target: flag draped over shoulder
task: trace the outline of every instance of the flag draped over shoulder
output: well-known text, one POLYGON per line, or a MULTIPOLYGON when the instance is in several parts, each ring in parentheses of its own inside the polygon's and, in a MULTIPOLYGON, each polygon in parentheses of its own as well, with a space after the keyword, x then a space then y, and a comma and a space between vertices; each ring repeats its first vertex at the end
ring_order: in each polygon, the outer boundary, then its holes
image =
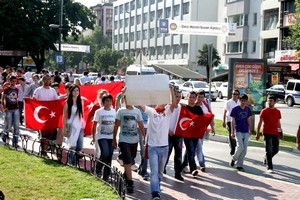
POLYGON ((176 129, 175 134, 176 132, 176 135, 182 136, 186 138, 203 138, 204 134, 207 129, 208 126, 211 122, 214 116, 213 114, 195 115, 190 112, 185 106, 182 106, 181 109, 177 123, 176 129))
POLYGON ((62 126, 62 121, 64 102, 65 104, 66 99, 55 100, 51 101, 39 101, 34 99, 26 98, 25 99, 25 124, 26 128, 29 128, 35 130, 41 130, 43 131, 48 130, 52 130, 55 128, 61 128, 62 126))
POLYGON ((123 82, 116 82, 112 83, 95 85, 90 85, 80 86, 80 91, 81 97, 83 101, 84 107, 84 119, 86 122, 86 126, 84 132, 85 135, 91 135, 92 133, 92 121, 95 111, 99 108, 100 108, 97 98, 98 90, 102 89, 106 90, 112 95, 114 100, 113 103, 113 107, 114 105, 115 99, 116 97, 120 92, 122 88, 123 84, 123 82))

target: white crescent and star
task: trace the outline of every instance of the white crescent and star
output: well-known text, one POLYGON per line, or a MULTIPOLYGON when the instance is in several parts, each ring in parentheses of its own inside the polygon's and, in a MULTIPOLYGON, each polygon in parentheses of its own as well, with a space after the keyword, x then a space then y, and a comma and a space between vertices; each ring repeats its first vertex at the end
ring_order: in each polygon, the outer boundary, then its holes
POLYGON ((83 96, 81 96, 81 99, 87 101, 89 103, 86 107, 90 110, 88 111, 91 111, 94 105, 94 103, 90 101, 90 100, 83 96))
POLYGON ((182 130, 186 130, 188 127, 187 128, 183 128, 182 125, 185 121, 191 121, 190 124, 190 126, 194 126, 194 123, 191 118, 184 117, 180 120, 179 125, 182 130))
MULTIPOLYGON (((37 122, 42 123, 44 123, 49 119, 45 120, 40 119, 39 115, 38 115, 40 111, 40 110, 45 109, 49 110, 50 109, 45 106, 39 106, 35 108, 34 113, 34 117, 37 122)), ((50 114, 49 114, 51 118, 54 118, 56 113, 52 111, 51 112, 50 114)))

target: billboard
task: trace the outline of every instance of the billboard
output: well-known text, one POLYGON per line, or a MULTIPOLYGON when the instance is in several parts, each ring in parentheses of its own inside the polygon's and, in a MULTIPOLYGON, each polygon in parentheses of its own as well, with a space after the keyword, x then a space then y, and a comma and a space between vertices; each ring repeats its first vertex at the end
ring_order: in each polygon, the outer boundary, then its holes
POLYGON ((230 58, 229 61, 229 74, 228 99, 230 99, 232 95, 232 91, 237 88, 240 92, 240 94, 246 94, 246 88, 250 88, 251 94, 254 99, 254 103, 252 107, 252 111, 256 114, 260 113, 261 110, 265 107, 266 97, 265 93, 266 87, 267 63, 267 61, 262 59, 252 59, 234 58, 230 58))

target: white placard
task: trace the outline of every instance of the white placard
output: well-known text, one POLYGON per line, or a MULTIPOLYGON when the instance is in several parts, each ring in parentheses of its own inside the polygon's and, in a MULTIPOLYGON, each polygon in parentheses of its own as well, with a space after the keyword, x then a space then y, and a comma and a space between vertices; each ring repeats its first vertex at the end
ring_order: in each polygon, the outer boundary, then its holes
POLYGON ((127 104, 130 105, 150 105, 165 104, 170 103, 170 99, 169 78, 167 75, 161 74, 157 74, 159 75, 132 75, 126 76, 125 81, 126 88, 127 88, 125 93, 126 97, 127 104))

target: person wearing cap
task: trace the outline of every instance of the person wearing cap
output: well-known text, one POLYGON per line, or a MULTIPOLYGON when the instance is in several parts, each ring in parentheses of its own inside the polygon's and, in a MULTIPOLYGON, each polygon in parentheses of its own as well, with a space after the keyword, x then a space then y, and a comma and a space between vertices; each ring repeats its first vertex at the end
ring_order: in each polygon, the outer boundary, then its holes
POLYGON ((20 117, 20 124, 23 125, 24 118, 23 114, 24 106, 24 98, 28 96, 30 87, 26 84, 25 78, 21 77, 20 79, 19 77, 19 85, 17 85, 18 91, 19 89, 18 97, 18 101, 20 117))

